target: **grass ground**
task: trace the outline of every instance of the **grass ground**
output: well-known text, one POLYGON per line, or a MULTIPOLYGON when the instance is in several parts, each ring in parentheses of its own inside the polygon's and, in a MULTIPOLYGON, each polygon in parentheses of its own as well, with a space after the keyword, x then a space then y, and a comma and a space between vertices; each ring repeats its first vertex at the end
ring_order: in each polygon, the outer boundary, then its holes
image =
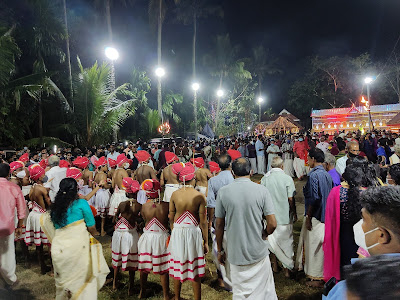
MULTIPOLYGON (((0 299, 16 299, 20 300, 29 299, 53 299, 55 296, 55 290, 54 279, 48 275, 40 275, 40 269, 36 260, 32 259, 32 264, 30 268, 26 267, 21 254, 21 248, 17 244, 17 274, 19 283, 13 292, 0 292, 0 299)), ((285 278, 283 272, 274 275, 276 289, 279 299, 286 299, 294 293, 301 293, 307 299, 320 299, 321 292, 317 289, 306 287, 305 282, 306 280, 303 274, 299 274, 295 280, 285 278)), ((206 275, 202 283, 202 299, 213 300, 232 299, 231 293, 227 292, 216 286, 216 270, 213 262, 211 252, 206 257, 207 262, 206 275)), ((112 285, 106 285, 100 290, 98 299, 136 299, 139 292, 139 275, 136 271, 135 280, 135 295, 128 298, 128 272, 121 273, 121 280, 122 286, 116 291, 112 291, 112 285)), ((296 200, 299 219, 294 225, 295 249, 296 251, 301 228, 304 210, 304 206, 302 188, 305 182, 295 180, 297 193, 296 200)), ((148 300, 162 299, 162 290, 159 277, 150 274, 148 280, 148 300)), ((99 237, 99 240, 103 246, 104 254, 107 262, 111 262, 111 236, 99 237)), ((182 286, 182 291, 181 295, 183 299, 193 299, 192 288, 190 282, 185 282, 182 286)), ((253 176, 252 181, 259 181, 262 176, 253 176)), ((31 258, 35 257, 34 249, 32 248, 30 251, 31 258)), ((170 290, 173 291, 173 281, 170 279, 170 290)), ((50 265, 49 257, 47 261, 50 265)))

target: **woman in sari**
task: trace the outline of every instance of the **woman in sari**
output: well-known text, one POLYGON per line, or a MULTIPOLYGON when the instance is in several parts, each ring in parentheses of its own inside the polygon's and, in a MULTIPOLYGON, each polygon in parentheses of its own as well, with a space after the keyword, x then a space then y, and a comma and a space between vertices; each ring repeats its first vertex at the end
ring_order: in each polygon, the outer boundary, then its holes
POLYGON ((71 178, 65 178, 60 183, 60 188, 50 209, 50 213, 44 214, 41 219, 41 223, 43 230, 51 242, 52 246, 51 253, 54 270, 54 275, 56 287, 56 299, 97 299, 97 293, 104 283, 109 270, 106 262, 104 258, 101 245, 93 236, 99 235, 95 227, 95 221, 89 205, 86 200, 78 198, 78 185, 75 179, 71 178))

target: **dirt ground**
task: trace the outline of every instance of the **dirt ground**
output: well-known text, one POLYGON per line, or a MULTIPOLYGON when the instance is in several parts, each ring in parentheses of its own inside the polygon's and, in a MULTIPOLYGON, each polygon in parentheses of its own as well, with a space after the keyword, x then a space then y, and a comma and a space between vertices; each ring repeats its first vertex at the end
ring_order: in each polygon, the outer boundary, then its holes
MULTIPOLYGON (((26 266, 21 253, 21 248, 17 244, 17 274, 19 282, 13 292, 0 291, 0 299, 16 299, 20 300, 27 299, 53 299, 55 296, 55 290, 54 279, 49 275, 41 275, 35 253, 34 247, 30 248, 30 253, 32 262, 30 267, 26 266)), ((291 294, 298 293, 303 295, 308 299, 321 299, 321 294, 320 290, 306 287, 304 274, 297 274, 296 279, 288 279, 284 277, 283 272, 278 272, 274 277, 277 292, 279 299, 287 299, 291 294)), ((202 299, 211 300, 231 299, 232 297, 230 293, 216 286, 216 270, 213 263, 211 252, 206 257, 207 262, 206 275, 203 279, 202 286, 202 299)), ((139 292, 139 275, 136 271, 135 280, 135 295, 128 298, 128 272, 121 273, 121 280, 122 286, 116 291, 112 291, 112 285, 108 284, 100 290, 98 299, 136 299, 139 292)), ((297 193, 296 197, 297 209, 299 220, 294 224, 295 252, 296 254, 297 245, 304 213, 304 200, 302 190, 305 181, 298 181, 296 178, 295 182, 297 193)), ((148 280, 148 300, 162 299, 162 290, 159 277, 150 274, 148 280)), ((111 263, 111 234, 98 239, 102 244, 105 257, 107 262, 111 263)), ((192 288, 190 282, 185 282, 182 287, 182 291, 181 295, 183 299, 193 299, 192 288)), ((259 181, 262 176, 253 176, 252 181, 259 181)), ((170 290, 173 291, 173 281, 170 279, 170 290)), ((46 263, 50 264, 49 256, 46 263)))

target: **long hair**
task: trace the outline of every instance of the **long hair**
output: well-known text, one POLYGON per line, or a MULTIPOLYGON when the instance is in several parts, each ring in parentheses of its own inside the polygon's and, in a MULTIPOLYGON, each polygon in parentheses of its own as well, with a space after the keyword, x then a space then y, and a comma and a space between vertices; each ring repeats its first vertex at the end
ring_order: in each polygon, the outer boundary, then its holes
POLYGON ((59 190, 55 198, 54 203, 50 206, 51 211, 50 213, 53 223, 56 223, 61 226, 66 226, 66 216, 67 210, 71 203, 77 199, 78 199, 78 186, 76 180, 72 178, 66 178, 60 181, 59 190))

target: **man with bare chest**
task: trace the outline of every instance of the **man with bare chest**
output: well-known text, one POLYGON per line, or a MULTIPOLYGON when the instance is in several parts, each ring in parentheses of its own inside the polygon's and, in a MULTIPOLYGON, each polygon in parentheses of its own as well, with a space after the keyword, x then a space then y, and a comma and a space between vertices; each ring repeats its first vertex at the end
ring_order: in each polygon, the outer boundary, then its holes
POLYGON ((114 224, 116 221, 115 230, 112 239, 112 263, 114 270, 113 290, 117 290, 117 277, 119 269, 120 267, 122 271, 129 270, 129 284, 128 295, 133 295, 133 289, 135 272, 138 267, 138 242, 139 236, 137 230, 137 222, 141 210, 141 206, 136 199, 136 195, 139 190, 140 186, 138 182, 129 177, 123 178, 123 183, 127 197, 127 201, 121 202, 118 207, 115 215, 113 219, 114 224))
MULTIPOLYGON (((104 229, 105 219, 108 214, 109 209, 110 205, 110 194, 109 189, 112 185, 108 183, 106 183, 96 192, 95 201, 95 207, 97 211, 97 215, 101 217, 101 236, 105 236, 106 233, 104 229)), ((107 162, 104 156, 102 156, 94 163, 97 169, 97 171, 94 180, 95 184, 100 185, 101 181, 102 183, 107 182, 107 162)))
POLYGON ((138 298, 144 298, 146 293, 146 286, 148 274, 152 272, 155 274, 159 274, 161 278, 161 283, 163 288, 164 300, 169 299, 169 253, 167 247, 167 242, 169 237, 168 228, 168 223, 169 203, 160 201, 159 195, 161 186, 157 180, 147 181, 143 187, 149 200, 142 206, 141 215, 145 222, 145 227, 138 243, 139 265, 141 290, 138 298))
POLYGON ((179 160, 177 156, 173 153, 166 150, 165 155, 167 165, 162 171, 160 180, 161 186, 165 186, 163 201, 166 202, 170 202, 170 200, 172 193, 179 189, 179 183, 177 175, 177 173, 174 173, 172 166, 173 163, 179 160))
POLYGON ((196 185, 195 189, 200 192, 205 196, 207 197, 208 179, 212 177, 212 175, 209 169, 204 168, 205 164, 204 159, 201 157, 194 159, 194 165, 195 165, 197 169, 195 173, 196 181, 196 185))
POLYGON ((47 189, 43 185, 43 179, 45 175, 45 170, 38 164, 34 164, 29 167, 30 178, 34 183, 29 194, 32 205, 32 210, 29 214, 26 223, 25 242, 28 246, 34 244, 35 244, 41 269, 41 274, 47 273, 50 269, 45 265, 43 253, 43 245, 50 245, 50 244, 40 225, 40 218, 50 206, 51 202, 47 189))
MULTIPOLYGON (((134 154, 140 165, 140 167, 135 171, 133 175, 134 179, 138 180, 141 185, 146 179, 158 180, 157 179, 156 171, 150 166, 148 164, 151 158, 150 154, 147 151, 141 150, 134 154)), ((137 199, 138 203, 142 204, 146 203, 147 199, 146 193, 142 189, 138 192, 137 199)))
POLYGON ((195 183, 195 167, 188 162, 183 169, 179 172, 179 180, 183 183, 183 187, 172 194, 170 205, 170 225, 172 230, 171 237, 168 249, 170 253, 170 276, 174 278, 175 299, 180 299, 181 283, 186 280, 191 280, 194 293, 194 299, 198 300, 201 299, 201 279, 205 274, 205 256, 208 252, 208 239, 207 224, 206 201, 205 196, 195 190, 193 186, 195 183), (187 261, 194 262, 187 265, 187 261))
MULTIPOLYGON (((82 175, 83 185, 79 187, 79 194, 85 196, 91 193, 93 189, 93 176, 94 178, 93 172, 88 169, 88 166, 90 162, 88 158, 84 156, 79 156, 73 161, 73 165, 74 165, 79 169, 82 171, 82 175)), ((93 196, 88 200, 88 204, 92 206, 95 206, 95 196, 93 196)))
POLYGON ((120 203, 126 201, 127 199, 125 191, 126 188, 123 183, 123 178, 129 177, 129 176, 125 168, 128 164, 128 160, 124 153, 117 156, 117 168, 113 174, 112 183, 112 187, 114 191, 111 197, 110 202, 109 215, 114 216, 120 203))

